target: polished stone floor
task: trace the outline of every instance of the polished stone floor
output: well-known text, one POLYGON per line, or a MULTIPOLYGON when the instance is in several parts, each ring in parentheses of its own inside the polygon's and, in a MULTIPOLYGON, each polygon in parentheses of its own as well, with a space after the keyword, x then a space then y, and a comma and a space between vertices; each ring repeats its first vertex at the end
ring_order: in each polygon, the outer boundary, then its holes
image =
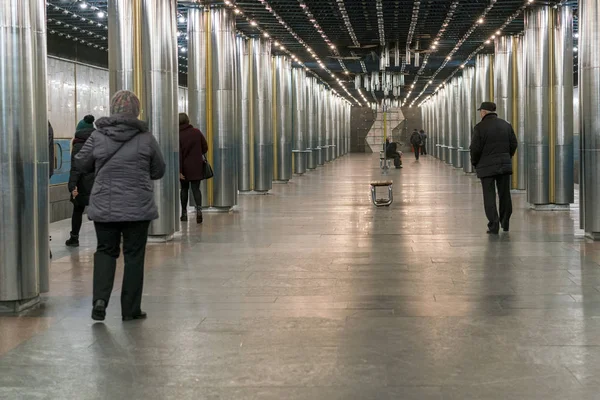
POLYGON ((91 225, 85 225, 80 249, 64 249, 68 223, 53 224, 52 288, 40 307, 20 317, 0 317, 0 399, 345 399, 459 400, 470 399, 599 399, 600 391, 600 245, 585 241, 578 235, 578 211, 557 213, 529 211, 523 194, 515 194, 515 213, 510 234, 488 237, 478 181, 428 157, 417 163, 407 156, 404 169, 390 171, 396 201, 390 208, 375 208, 370 204, 369 181, 380 176, 375 156, 350 155, 284 185, 276 185, 270 196, 242 196, 236 213, 207 215, 203 227, 189 223, 173 243, 149 245, 143 306, 149 315, 148 321, 120 322, 117 285, 105 325, 90 320, 92 257, 95 241, 91 225))

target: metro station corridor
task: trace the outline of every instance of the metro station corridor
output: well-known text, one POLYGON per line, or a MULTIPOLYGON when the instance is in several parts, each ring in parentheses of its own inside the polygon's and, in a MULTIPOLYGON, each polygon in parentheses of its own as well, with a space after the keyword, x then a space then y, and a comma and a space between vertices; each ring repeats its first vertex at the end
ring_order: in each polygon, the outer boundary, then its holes
POLYGON ((96 324, 90 319, 92 266, 95 238, 91 224, 85 224, 79 250, 64 249, 65 222, 52 224, 54 258, 50 271, 50 292, 43 296, 42 306, 19 317, 0 317, 0 398, 13 399, 375 399, 598 399, 600 381, 600 244, 578 238, 578 210, 554 213, 529 211, 524 194, 514 194, 515 212, 510 234, 487 236, 479 181, 428 156, 418 163, 406 156, 404 169, 390 171, 396 202, 389 208, 376 208, 370 203, 369 182, 381 176, 376 155, 351 154, 284 185, 275 185, 270 196, 240 196, 238 210, 228 214, 206 214, 204 226, 189 223, 173 241, 148 246, 143 307, 150 317, 144 321, 121 323, 117 284, 105 324, 96 324))

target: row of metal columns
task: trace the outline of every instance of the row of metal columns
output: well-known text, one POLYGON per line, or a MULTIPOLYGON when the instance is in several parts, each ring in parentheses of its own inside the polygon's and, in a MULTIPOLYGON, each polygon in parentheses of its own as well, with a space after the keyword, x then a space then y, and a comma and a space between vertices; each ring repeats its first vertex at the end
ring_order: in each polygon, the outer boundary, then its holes
MULTIPOLYGON (((271 41, 265 38, 236 38, 234 14, 230 8, 214 4, 205 8, 190 8, 188 18, 189 54, 188 77, 189 115, 192 123, 203 131, 209 143, 208 159, 216 175, 204 185, 204 206, 229 209, 236 205, 238 192, 247 191, 265 192, 271 189, 273 181, 285 181, 345 154, 349 151, 350 105, 307 74, 303 68, 294 68, 286 55, 271 57, 271 41)), ((28 305, 48 289, 49 244, 48 198, 49 164, 46 83, 46 5, 44 0, 5 0, 0 3, 0 59, 4 60, 0 73, 0 184, 3 189, 0 204, 4 222, 0 228, 0 311, 9 304, 15 310, 28 305)), ((167 165, 165 178, 155 183, 155 197, 161 217, 151 224, 151 236, 169 240, 180 227, 178 217, 179 166, 177 77, 178 73, 177 22, 177 0, 108 0, 110 94, 123 89, 135 92, 141 100, 141 119, 146 120, 161 149, 167 165)))
MULTIPOLYGON (((519 143, 519 149, 513 160, 514 171, 512 189, 526 191, 527 199, 532 208, 540 210, 567 210, 574 201, 574 156, 573 133, 574 129, 573 74, 573 9, 567 5, 553 7, 544 5, 528 8, 525 12, 525 30, 523 35, 496 37, 494 55, 476 55, 475 66, 466 66, 461 73, 452 78, 422 105, 423 126, 429 132, 428 151, 441 160, 468 173, 474 172, 469 156, 470 139, 474 125, 479 122, 479 113, 475 110, 483 101, 495 101, 498 115, 512 124, 519 143)), ((581 225, 587 236, 597 239, 600 231, 600 157, 600 121, 595 116, 600 108, 600 60, 598 53, 600 39, 596 22, 600 16, 600 0, 581 0, 579 7, 579 89, 581 143, 580 198, 581 225)))

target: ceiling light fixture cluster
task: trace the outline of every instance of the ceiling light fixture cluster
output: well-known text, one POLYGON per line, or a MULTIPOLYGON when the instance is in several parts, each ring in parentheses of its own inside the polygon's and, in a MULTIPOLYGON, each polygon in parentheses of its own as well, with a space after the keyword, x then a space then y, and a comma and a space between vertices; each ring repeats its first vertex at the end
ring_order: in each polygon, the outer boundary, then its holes
POLYGON ((299 5, 304 11, 306 15, 309 20, 314 26, 318 33, 320 34, 327 45, 338 59, 340 65, 345 73, 346 74, 350 74, 346 67, 342 59, 339 58, 341 54, 339 52, 337 48, 333 43, 328 37, 324 30, 320 25, 304 0, 298 0, 299 5))
MULTIPOLYGON (((309 45, 298 35, 296 33, 270 5, 267 0, 259 0, 265 7, 277 20, 296 40, 300 44, 307 50, 323 70, 329 73, 331 77, 335 80, 351 99, 355 102, 360 105, 360 103, 349 91, 343 84, 341 80, 332 73, 309 45)), ((292 59, 329 88, 332 92, 341 97, 339 93, 329 85, 326 81, 313 71, 308 68, 295 54, 286 49, 284 45, 275 40, 273 43, 278 49, 289 55, 292 59)), ((249 22, 254 20, 255 24, 250 24, 264 35, 272 36, 265 30, 261 28, 259 22, 246 16, 244 11, 231 2, 230 2, 229 6, 234 8, 234 12, 240 17, 244 18, 249 22)), ((349 99, 344 99, 350 103, 351 103, 349 99)))
MULTIPOLYGON (((420 103, 419 102, 419 107, 425 103, 442 88, 446 85, 448 81, 454 77, 459 71, 463 70, 469 61, 476 55, 485 48, 487 43, 490 40, 488 39, 470 54, 461 65, 452 72, 435 90, 435 91, 426 98, 420 103)), ((509 17, 496 32, 497 37, 499 31, 500 33, 518 17, 522 14, 522 13, 533 1, 526 0, 524 4, 509 17)), ((413 104, 422 96, 425 91, 427 87, 427 85, 420 94, 415 98, 411 104, 413 104)))
MULTIPOLYGON (((414 34, 416 30, 417 23, 420 10, 420 0, 415 0, 413 7, 413 12, 407 36, 406 45, 406 59, 405 63, 410 63, 411 53, 411 46, 413 39, 414 34)), ((418 52, 415 56, 415 62, 418 63, 418 52)))
MULTIPOLYGON (((483 24, 485 18, 490 11, 494 6, 497 0, 492 0, 478 19, 470 28, 460 40, 456 43, 454 47, 447 56, 440 67, 436 71, 433 75, 432 79, 436 77, 445 67, 452 58, 452 57, 460 48, 471 35, 475 31, 479 25, 483 24)), ((416 102, 418 98, 422 95, 429 86, 429 84, 426 84, 423 89, 417 97, 411 102, 411 107, 416 102)), ((407 103, 409 98, 409 94, 405 99, 405 103, 407 103)), ((414 81, 418 80, 419 75, 417 75, 414 81)), ((441 29, 445 29, 444 25, 441 29)))
POLYGON ((376 12, 378 24, 378 28, 380 44, 382 47, 386 46, 385 33, 385 25, 382 0, 376 0, 376 12))

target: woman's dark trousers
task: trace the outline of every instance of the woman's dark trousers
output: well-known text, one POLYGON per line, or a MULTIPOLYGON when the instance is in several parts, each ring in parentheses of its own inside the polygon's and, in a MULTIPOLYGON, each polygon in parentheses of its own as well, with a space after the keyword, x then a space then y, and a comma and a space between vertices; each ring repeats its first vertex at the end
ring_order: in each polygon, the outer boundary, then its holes
POLYGON ((188 214, 187 213, 188 199, 190 187, 197 207, 200 208, 202 205, 202 195, 200 189, 200 180, 190 181, 184 181, 180 181, 181 187, 180 196, 182 211, 182 215, 188 214))
POLYGON ((123 239, 124 271, 121 295, 122 317, 135 316, 141 314, 141 304, 143 288, 145 252, 150 221, 136 221, 134 222, 116 222, 104 223, 94 222, 97 238, 97 250, 94 259, 93 303, 101 299, 108 305, 113 288, 117 261, 120 253, 121 241, 121 235, 123 239))
POLYGON ((72 223, 72 228, 70 233, 72 237, 78 237, 79 235, 82 224, 84 211, 85 211, 85 206, 82 206, 77 204, 73 204, 72 223))

